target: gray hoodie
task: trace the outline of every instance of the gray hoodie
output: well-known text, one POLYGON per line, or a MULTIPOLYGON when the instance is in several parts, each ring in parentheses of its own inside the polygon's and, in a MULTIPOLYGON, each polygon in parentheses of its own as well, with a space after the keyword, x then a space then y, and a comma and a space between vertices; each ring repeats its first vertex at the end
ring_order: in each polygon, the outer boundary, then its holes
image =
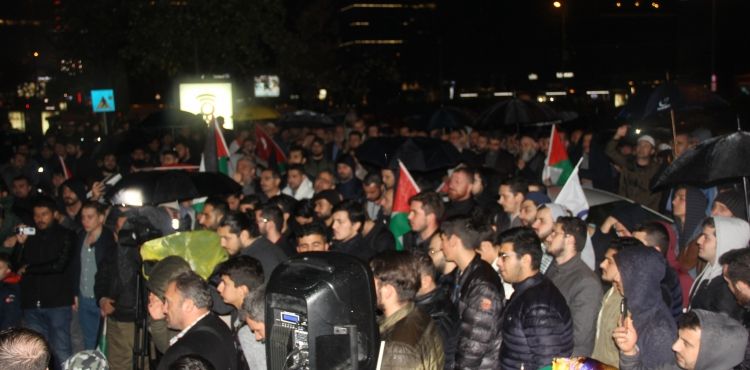
MULTIPOLYGON (((722 313, 718 313, 702 310, 693 310, 699 318, 701 325, 700 347, 697 362, 694 370, 730 370, 743 361, 748 339, 748 332, 739 322, 722 313)), ((620 353, 620 370, 646 370, 640 360, 640 353, 635 356, 626 356, 620 353)), ((675 363, 670 363, 650 370, 681 370, 675 363)))

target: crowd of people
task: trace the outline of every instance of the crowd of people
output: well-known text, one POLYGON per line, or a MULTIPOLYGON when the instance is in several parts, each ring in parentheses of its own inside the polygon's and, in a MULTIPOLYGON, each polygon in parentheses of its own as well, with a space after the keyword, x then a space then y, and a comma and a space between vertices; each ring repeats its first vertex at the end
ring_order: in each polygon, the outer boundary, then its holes
POLYGON ((613 131, 559 130, 571 162, 580 164, 580 181, 587 186, 612 191, 632 200, 609 210, 601 221, 584 220, 553 200, 544 169, 549 145, 549 131, 482 132, 466 129, 426 132, 354 120, 328 128, 286 128, 259 123, 285 154, 285 164, 260 155, 252 130, 240 129, 228 137, 230 175, 241 191, 205 200, 200 208, 186 200, 136 207, 109 204, 105 181, 115 174, 199 165, 201 157, 201 130, 156 133, 124 153, 97 144, 85 127, 50 131, 41 142, 15 142, 0 174, 0 369, 62 369, 84 362, 90 368, 132 369, 138 349, 139 274, 147 275, 144 295, 150 366, 159 369, 267 369, 265 291, 275 268, 297 254, 332 251, 352 256, 368 266, 372 273, 382 351, 382 369, 541 369, 559 358, 583 358, 596 361, 596 368, 718 370, 750 368, 747 309, 750 305, 750 230, 744 194, 731 183, 703 188, 689 185, 653 190, 653 181, 673 159, 712 135, 705 129, 679 133, 662 142, 649 135, 636 135, 626 124, 613 131), (368 140, 385 136, 430 136, 449 142, 458 150, 457 166, 429 173, 411 173, 422 191, 408 198, 410 232, 397 238, 389 228, 400 175, 397 166, 375 167, 359 158, 357 148, 368 140), (201 229, 215 233, 229 258, 213 267, 211 277, 201 277, 183 257, 168 256, 145 269, 137 248, 143 241, 144 219, 150 233, 145 239, 201 229), (92 350, 102 349, 106 338, 106 359, 92 350))

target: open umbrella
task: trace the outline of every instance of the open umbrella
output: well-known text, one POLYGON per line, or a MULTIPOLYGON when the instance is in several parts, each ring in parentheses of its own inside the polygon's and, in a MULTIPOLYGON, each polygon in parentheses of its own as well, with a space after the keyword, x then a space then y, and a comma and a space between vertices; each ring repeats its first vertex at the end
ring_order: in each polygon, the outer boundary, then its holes
POLYGON ((217 172, 190 172, 179 170, 168 170, 166 171, 152 171, 138 172, 126 175, 116 184, 106 192, 106 197, 113 204, 123 204, 132 206, 155 205, 179 200, 192 199, 205 196, 225 195, 241 191, 241 186, 225 175, 217 172))
POLYGON ((150 129, 170 129, 186 127, 205 126, 206 124, 200 116, 189 112, 173 109, 166 109, 149 114, 144 120, 140 122, 139 127, 150 129))
POLYGON ((717 137, 707 140, 688 150, 670 164, 663 172, 652 188, 660 188, 667 185, 675 185, 685 183, 699 185, 706 185, 725 180, 742 178, 744 184, 747 204, 747 179, 750 175, 750 161, 746 160, 750 157, 750 133, 745 131, 738 131, 734 133, 717 137))
POLYGON ((298 128, 302 127, 315 128, 325 128, 334 126, 335 122, 328 116, 320 113, 308 110, 301 110, 285 114, 279 119, 278 124, 284 128, 298 128))
POLYGON ((427 127, 429 131, 437 129, 459 129, 472 124, 473 120, 466 112, 458 108, 449 106, 442 106, 432 114, 427 127))
POLYGON ((508 127, 514 127, 520 131, 520 127, 527 126, 542 126, 555 124, 562 122, 557 112, 549 106, 539 103, 533 101, 516 98, 512 98, 493 105, 481 114, 474 124, 474 128, 484 130, 499 130, 508 127))
POLYGON ((272 120, 278 119, 280 116, 279 112, 274 109, 270 107, 262 106, 245 106, 247 107, 240 108, 233 118, 237 122, 253 121, 272 120))
POLYGON ((385 137, 366 140, 356 151, 357 160, 383 168, 394 168, 399 158, 410 171, 427 172, 443 168, 453 167, 460 162, 460 154, 454 146, 447 142, 438 139, 422 137, 414 137, 408 138, 398 137, 394 138, 385 137))
POLYGON ((700 85, 671 82, 667 82, 659 86, 655 89, 649 95, 644 108, 642 118, 647 118, 657 114, 669 114, 670 110, 677 112, 693 110, 703 110, 705 111, 727 109, 730 107, 729 103, 705 87, 700 85))

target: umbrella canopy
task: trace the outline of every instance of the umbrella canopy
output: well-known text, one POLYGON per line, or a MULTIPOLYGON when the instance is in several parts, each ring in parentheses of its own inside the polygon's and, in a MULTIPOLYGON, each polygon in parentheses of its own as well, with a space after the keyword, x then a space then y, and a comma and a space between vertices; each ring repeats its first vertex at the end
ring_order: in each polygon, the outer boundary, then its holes
POLYGON ((326 115, 308 110, 300 110, 290 113, 284 114, 278 121, 279 125, 284 128, 298 128, 302 127, 315 128, 333 127, 335 123, 331 118, 326 115))
POLYGON ((671 108, 676 111, 699 110, 715 110, 728 109, 730 105, 728 102, 706 88, 700 85, 667 82, 658 87, 650 94, 643 110, 643 119, 661 113, 668 113, 671 108))
POLYGON ((455 107, 443 106, 433 113, 430 119, 427 127, 428 131, 439 129, 459 129, 472 124, 473 120, 465 111, 455 107))
POLYGON ((249 106, 239 109, 238 112, 233 117, 235 121, 242 122, 251 121, 274 120, 278 119, 280 115, 278 111, 270 107, 262 106, 249 106))
POLYGON ((141 128, 156 129, 164 129, 188 127, 205 126, 206 122, 198 115, 184 111, 173 109, 166 109, 161 111, 155 112, 147 116, 139 125, 141 128))
POLYGON ((112 204, 123 204, 132 206, 155 205, 179 200, 192 199, 205 196, 225 195, 241 191, 241 186, 224 174, 213 172, 188 172, 180 170, 169 170, 167 171, 154 171, 138 172, 126 175, 113 187, 107 191, 106 196, 112 204))
POLYGON ((546 105, 532 101, 513 98, 496 104, 484 111, 476 121, 474 125, 475 129, 490 130, 498 130, 509 126, 518 129, 524 126, 539 126, 550 125, 561 122, 559 115, 550 107, 546 105))
POLYGON ((427 172, 443 168, 453 167, 460 162, 460 154, 454 146, 447 142, 438 139, 421 137, 404 138, 399 136, 367 139, 356 151, 357 160, 383 168, 394 168, 399 158, 410 171, 427 172))
POLYGON ((734 133, 709 139, 688 150, 670 164, 662 173, 652 188, 658 188, 668 185, 686 184, 705 185, 723 180, 741 178, 750 176, 750 161, 746 160, 750 157, 750 133, 742 130, 734 133))

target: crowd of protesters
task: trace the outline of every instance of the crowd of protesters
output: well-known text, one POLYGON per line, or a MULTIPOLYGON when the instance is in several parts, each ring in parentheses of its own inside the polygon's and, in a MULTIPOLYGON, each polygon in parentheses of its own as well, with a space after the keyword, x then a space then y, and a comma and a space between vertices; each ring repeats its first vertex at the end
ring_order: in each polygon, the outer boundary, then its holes
POLYGON ((398 129, 354 119, 330 128, 286 128, 257 123, 277 142, 287 160, 283 165, 258 155, 252 130, 239 129, 227 137, 233 179, 242 191, 208 199, 198 211, 187 201, 144 207, 114 207, 107 201, 105 180, 114 174, 201 164, 203 132, 186 129, 151 134, 140 145, 105 147, 95 131, 73 126, 47 134, 42 142, 14 142, 0 172, 0 369, 61 369, 70 366, 76 352, 95 349, 106 338, 106 359, 93 355, 81 361, 99 361, 116 370, 132 368, 137 305, 136 283, 142 260, 121 231, 135 229, 133 214, 147 218, 160 235, 200 229, 216 232, 229 259, 215 267, 209 280, 198 275, 184 259, 173 255, 160 261, 149 271, 147 307, 152 363, 158 369, 266 369, 265 287, 275 267, 296 254, 333 251, 356 257, 372 269, 383 349, 382 369, 538 369, 552 364, 555 358, 581 357, 596 360, 600 366, 627 369, 677 368, 687 370, 747 368, 750 291, 750 233, 744 195, 731 184, 702 188, 686 185, 652 191, 653 181, 673 159, 712 135, 704 129, 681 133, 662 141, 622 126, 613 131, 560 130, 571 163, 580 163, 580 181, 586 186, 614 192, 634 201, 613 208, 597 225, 576 217, 564 204, 554 204, 544 174, 550 131, 483 132, 461 129, 426 132, 403 127, 398 129), (388 229, 399 175, 397 167, 376 168, 358 158, 358 146, 380 136, 432 136, 451 143, 460 152, 459 166, 428 174, 411 173, 422 191, 408 199, 410 232, 399 239, 388 229), (651 209, 668 217, 652 217, 651 209))

